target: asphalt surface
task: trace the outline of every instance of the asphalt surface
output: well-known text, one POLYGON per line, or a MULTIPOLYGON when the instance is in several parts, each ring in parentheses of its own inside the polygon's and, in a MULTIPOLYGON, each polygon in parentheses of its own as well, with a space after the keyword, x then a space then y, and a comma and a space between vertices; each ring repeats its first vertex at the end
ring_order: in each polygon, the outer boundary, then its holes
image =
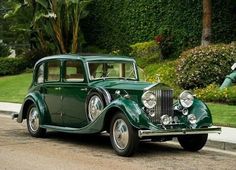
POLYGON ((212 169, 235 169, 236 165, 236 152, 232 151, 227 151, 206 147, 201 151, 193 153, 182 150, 181 147, 174 142, 164 143, 141 143, 137 152, 133 157, 128 158, 117 156, 112 149, 108 135, 81 135, 60 133, 51 131, 47 133, 46 138, 33 138, 28 134, 25 123, 19 124, 10 119, 9 115, 0 114, 0 170, 25 170, 32 169, 37 170, 41 169, 48 170, 54 170, 95 169, 105 169, 109 170, 124 169, 134 170, 141 169, 212 169))

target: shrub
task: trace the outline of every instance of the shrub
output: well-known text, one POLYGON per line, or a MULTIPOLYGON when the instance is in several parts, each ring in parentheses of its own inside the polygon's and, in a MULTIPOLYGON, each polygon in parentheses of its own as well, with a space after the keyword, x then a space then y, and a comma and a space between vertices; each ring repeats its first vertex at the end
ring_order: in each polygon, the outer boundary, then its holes
POLYGON ((2 42, 0 42, 0 57, 7 57, 10 53, 9 49, 6 44, 5 44, 2 42))
POLYGON ((130 55, 136 59, 140 67, 144 68, 147 65, 151 63, 155 63, 161 59, 160 56, 160 49, 158 44, 154 41, 147 41, 149 42, 137 43, 136 44, 129 46, 131 47, 131 51, 130 55))
POLYGON ((219 86, 215 84, 210 84, 205 88, 199 89, 195 89, 194 92, 197 96, 199 98, 206 102, 212 102, 223 103, 232 104, 236 104, 236 95, 235 90, 236 92, 236 86, 234 86, 220 90, 219 86))
POLYGON ((7 75, 12 75, 20 73, 24 70, 25 70, 26 66, 26 62, 24 58, 0 58, 0 76, 7 75))
POLYGON ((212 83, 220 84, 224 81, 225 76, 231 72, 230 68, 232 64, 236 61, 236 46, 232 45, 219 44, 215 45, 211 45, 204 47, 200 46, 183 52, 177 62, 177 82, 179 86, 185 89, 192 89, 198 87, 205 87, 212 83))

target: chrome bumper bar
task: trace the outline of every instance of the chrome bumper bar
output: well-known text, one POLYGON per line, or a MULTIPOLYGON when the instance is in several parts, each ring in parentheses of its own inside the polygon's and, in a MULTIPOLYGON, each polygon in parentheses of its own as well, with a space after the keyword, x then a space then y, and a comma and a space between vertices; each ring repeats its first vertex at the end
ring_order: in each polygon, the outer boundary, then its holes
POLYGON ((158 130, 138 130, 138 135, 141 139, 143 137, 147 137, 164 136, 171 136, 186 135, 201 134, 216 133, 220 134, 221 132, 221 128, 217 127, 209 127, 211 128, 207 128, 191 129, 174 129, 158 130))

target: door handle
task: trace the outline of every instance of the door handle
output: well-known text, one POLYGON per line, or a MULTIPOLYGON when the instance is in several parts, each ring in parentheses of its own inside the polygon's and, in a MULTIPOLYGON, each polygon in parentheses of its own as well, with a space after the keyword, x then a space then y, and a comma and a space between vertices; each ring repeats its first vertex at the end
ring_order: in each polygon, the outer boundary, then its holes
POLYGON ((87 91, 89 89, 86 88, 82 88, 81 91, 87 91))
POLYGON ((56 87, 55 90, 61 90, 61 87, 56 87))

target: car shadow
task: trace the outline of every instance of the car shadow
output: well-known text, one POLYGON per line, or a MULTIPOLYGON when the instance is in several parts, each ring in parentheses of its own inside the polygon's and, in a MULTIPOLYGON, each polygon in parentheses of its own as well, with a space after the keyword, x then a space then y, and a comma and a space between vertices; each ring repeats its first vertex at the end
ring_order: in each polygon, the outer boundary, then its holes
MULTIPOLYGON (((45 138, 47 140, 53 141, 57 141, 59 143, 65 144, 75 147, 79 146, 83 146, 88 148, 90 147, 97 150, 98 151, 107 152, 111 152, 113 151, 109 135, 108 133, 96 134, 74 134, 51 131, 49 132, 48 132, 45 138)), ((140 141, 139 146, 135 155, 136 157, 143 156, 147 155, 148 156, 159 154, 160 155, 165 154, 171 154, 176 153, 174 154, 180 153, 182 154, 187 152, 183 150, 180 146, 171 144, 164 142, 146 142, 140 141)))

